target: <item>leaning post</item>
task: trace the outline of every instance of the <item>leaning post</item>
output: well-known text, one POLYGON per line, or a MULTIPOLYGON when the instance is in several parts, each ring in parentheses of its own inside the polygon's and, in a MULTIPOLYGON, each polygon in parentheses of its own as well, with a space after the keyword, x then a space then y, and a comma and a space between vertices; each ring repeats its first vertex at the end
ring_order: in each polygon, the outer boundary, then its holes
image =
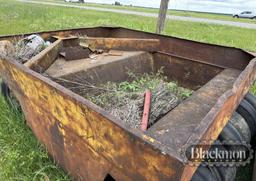
POLYGON ((168 8, 169 0, 161 0, 161 2, 160 6, 158 19, 157 24, 156 33, 161 34, 164 29, 166 17, 168 8))

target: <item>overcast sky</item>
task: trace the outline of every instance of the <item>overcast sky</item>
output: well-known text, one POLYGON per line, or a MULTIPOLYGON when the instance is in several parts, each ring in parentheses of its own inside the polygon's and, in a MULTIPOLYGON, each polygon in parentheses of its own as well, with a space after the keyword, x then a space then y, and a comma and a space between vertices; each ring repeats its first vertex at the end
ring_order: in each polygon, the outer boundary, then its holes
MULTIPOLYGON (((225 13, 233 13, 246 10, 256 11, 256 0, 170 0, 170 8, 175 9, 189 10, 198 11, 212 12, 225 13)), ((159 7, 160 1, 161 0, 116 0, 122 3, 127 5, 131 4, 135 6, 140 6, 155 7, 159 7)), ((115 2, 115 0, 94 0, 89 0, 89 2, 103 3, 107 3, 111 4, 115 2)))

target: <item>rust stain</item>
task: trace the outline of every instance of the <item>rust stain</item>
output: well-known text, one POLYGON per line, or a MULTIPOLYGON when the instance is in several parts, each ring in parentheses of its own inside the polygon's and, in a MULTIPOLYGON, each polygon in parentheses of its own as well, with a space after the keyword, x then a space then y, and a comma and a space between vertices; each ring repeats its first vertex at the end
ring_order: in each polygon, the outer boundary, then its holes
MULTIPOLYGON (((76 101, 67 95, 65 95, 55 88, 21 70, 11 62, 1 60, 0 67, 1 72, 8 70, 9 79, 15 83, 23 94, 22 101, 26 100, 29 104, 22 104, 24 112, 30 112, 30 114, 26 114, 26 118, 39 139, 43 141, 48 148, 50 153, 61 162, 64 167, 73 170, 71 167, 78 167, 82 170, 71 172, 75 177, 83 175, 84 169, 81 168, 82 163, 79 163, 75 166, 70 166, 71 162, 66 160, 69 159, 63 155, 67 154, 70 155, 67 148, 72 140, 68 140, 71 133, 80 139, 76 141, 87 146, 88 151, 83 155, 95 157, 105 163, 102 165, 110 165, 120 171, 129 178, 135 180, 138 178, 141 180, 176 180, 180 175, 182 168, 182 164, 173 160, 170 156, 163 154, 149 145, 144 143, 142 140, 135 136, 131 135, 108 119, 101 114, 96 112, 89 107, 76 101), (60 155, 51 146, 56 147, 56 143, 59 149, 63 149, 60 155), (49 131, 47 132, 42 132, 39 130, 40 124, 49 131), (54 135, 52 130, 58 131, 57 135, 54 135), (59 143, 63 140, 62 144, 59 143), (46 138, 50 136, 52 138, 46 138)), ((108 171, 110 173, 112 168, 108 167, 102 170, 102 175, 106 175, 108 171)), ((16 87, 10 87, 15 91, 16 87)), ((93 173, 93 169, 87 168, 93 173)), ((76 154, 76 150, 71 154, 76 154)), ((85 179, 86 175, 82 177, 85 179)))
POLYGON ((105 38, 101 37, 99 38, 91 37, 88 37, 84 38, 80 38, 80 42, 83 43, 87 44, 93 49, 105 49, 109 50, 113 49, 116 50, 135 51, 145 51, 154 52, 158 50, 159 50, 160 45, 160 41, 157 39, 152 39, 124 38, 105 38))

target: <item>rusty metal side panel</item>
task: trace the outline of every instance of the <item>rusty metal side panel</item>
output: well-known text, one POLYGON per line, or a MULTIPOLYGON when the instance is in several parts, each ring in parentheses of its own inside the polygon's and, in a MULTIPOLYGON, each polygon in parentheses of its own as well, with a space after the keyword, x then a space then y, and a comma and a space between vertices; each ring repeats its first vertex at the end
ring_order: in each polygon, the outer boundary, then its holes
POLYGON ((189 88, 193 90, 196 90, 204 85, 208 82, 224 69, 225 68, 218 67, 211 65, 203 63, 197 62, 183 58, 170 55, 161 53, 155 53, 154 55, 153 53, 154 59, 154 67, 155 71, 160 70, 158 69, 163 68, 163 71, 166 76, 171 80, 176 80, 181 86, 189 88))
MULTIPOLYGON (((253 59, 246 68, 240 75, 234 84, 232 89, 223 94, 218 100, 218 101, 215 105, 203 120, 202 120, 200 125, 195 129, 195 133, 191 135, 187 143, 196 143, 200 144, 200 141, 206 141, 212 140, 211 144, 216 140, 223 129, 230 119, 233 113, 236 109, 244 97, 248 92, 252 84, 256 79, 256 59, 253 59)), ((196 167, 186 166, 183 173, 182 180, 189 180, 192 176, 196 169, 196 167)), ((190 145, 185 145, 186 148, 190 145)))
POLYGON ((162 35, 130 29, 124 28, 117 28, 112 30, 113 37, 120 38, 148 38, 159 39, 161 44, 160 51, 173 54, 184 57, 190 59, 198 60, 204 62, 213 64, 229 68, 232 68, 242 70, 248 65, 249 61, 254 58, 252 55, 240 49, 235 48, 231 47, 217 45, 199 42, 174 37, 170 36, 162 35))
MULTIPOLYGON (((48 39, 52 36, 58 36, 63 37, 63 36, 86 35, 91 37, 124 38, 142 38, 149 39, 147 38, 155 39, 159 39, 161 44, 158 49, 166 53, 171 53, 185 58, 192 59, 225 67, 229 68, 233 68, 237 69, 242 70, 247 66, 250 60, 254 58, 253 55, 240 49, 198 42, 164 35, 160 35, 152 33, 135 30, 119 27, 93 27, 91 28, 85 28, 73 29, 61 30, 45 32, 38 32, 35 34, 40 34, 44 39, 48 39)), ((1 41, 6 39, 11 40, 17 39, 31 34, 24 34, 26 35, 2 36, 0 38, 1 41)))
POLYGON ((35 32, 22 34, 16 35, 10 35, 0 36, 0 40, 7 40, 14 41, 18 39, 25 37, 23 36, 28 36, 32 34, 38 34, 43 37, 41 38, 48 39, 52 36, 57 36, 62 37, 80 35, 85 35, 93 37, 112 37, 112 30, 116 28, 117 27, 88 27, 84 28, 68 29, 57 30, 53 31, 49 31, 35 32))
POLYGON ((68 171, 75 178, 81 180, 102 180, 108 173, 113 174, 114 177, 129 180, 179 180, 184 166, 181 162, 167 154, 160 152, 157 148, 160 144, 140 132, 133 130, 129 130, 123 125, 113 118, 109 117, 104 111, 88 102, 81 97, 21 65, 11 61, 4 60, 0 60, 0 75, 9 86, 20 102, 27 121, 37 137, 47 148, 54 159, 68 171))
POLYGON ((105 49, 109 50, 113 49, 114 50, 133 51, 144 51, 153 52, 158 51, 159 47, 160 47, 160 43, 158 39, 144 39, 124 38, 99 38, 91 37, 87 37, 85 38, 80 38, 80 42, 83 43, 88 44, 91 48, 96 49, 105 49))

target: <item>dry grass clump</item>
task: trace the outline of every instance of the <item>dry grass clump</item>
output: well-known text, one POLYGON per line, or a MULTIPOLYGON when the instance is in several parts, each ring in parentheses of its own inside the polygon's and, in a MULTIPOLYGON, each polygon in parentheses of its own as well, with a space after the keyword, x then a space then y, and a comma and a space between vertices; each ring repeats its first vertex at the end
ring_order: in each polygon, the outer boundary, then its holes
POLYGON ((180 102, 188 97, 192 94, 192 91, 178 86, 177 82, 171 82, 167 80, 167 77, 163 76, 162 70, 160 70, 155 74, 135 74, 128 71, 130 81, 126 81, 119 83, 111 82, 98 86, 88 83, 88 84, 66 80, 60 78, 56 80, 56 81, 101 107, 114 116, 127 123, 130 127, 137 128, 140 126, 142 116, 143 112, 144 100, 144 93, 147 88, 152 92, 151 98, 151 102, 149 122, 150 125, 154 124, 157 120, 163 116, 178 105, 180 102))

